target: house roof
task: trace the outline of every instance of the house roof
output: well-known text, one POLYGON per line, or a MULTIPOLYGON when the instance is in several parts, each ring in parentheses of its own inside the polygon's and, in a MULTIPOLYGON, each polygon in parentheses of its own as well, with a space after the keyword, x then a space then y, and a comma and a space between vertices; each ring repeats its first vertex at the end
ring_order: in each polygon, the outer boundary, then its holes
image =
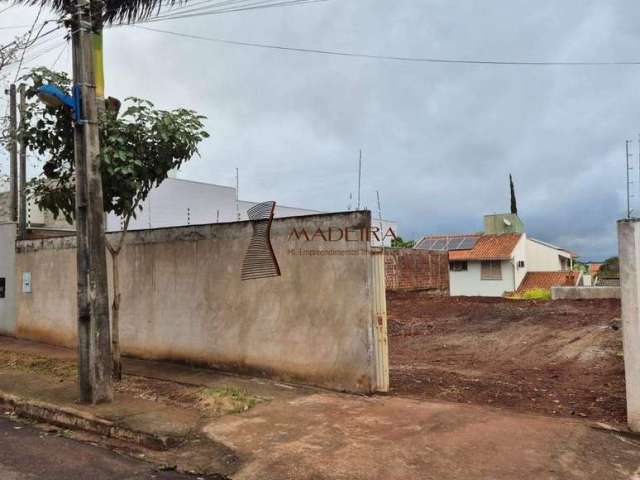
POLYGON ((479 237, 477 242, 473 248, 468 250, 461 250, 449 251, 449 260, 503 260, 510 259, 514 249, 523 234, 516 234, 508 233, 510 234, 487 235, 483 235, 479 237))
POLYGON ((601 263, 591 263, 589 264, 588 265, 590 274, 594 275, 598 273, 602 265, 601 263))
POLYGON ((553 286, 575 286, 579 279, 579 272, 557 271, 546 271, 544 272, 527 272, 517 291, 521 293, 536 288, 550 289, 553 286))
POLYGON ((578 256, 576 253, 553 244, 537 239, 532 237, 528 237, 528 240, 532 241, 551 248, 564 252, 568 255, 573 258, 577 258, 578 256))

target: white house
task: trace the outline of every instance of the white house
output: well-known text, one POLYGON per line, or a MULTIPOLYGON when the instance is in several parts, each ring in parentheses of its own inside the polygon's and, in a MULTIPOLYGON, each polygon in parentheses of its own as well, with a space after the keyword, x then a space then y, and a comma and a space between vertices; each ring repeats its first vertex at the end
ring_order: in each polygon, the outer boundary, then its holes
POLYGON ((571 271, 574 254, 564 249, 527 236, 521 221, 511 213, 485 216, 485 232, 466 235, 424 236, 414 248, 432 250, 448 251, 450 267, 449 272, 450 295, 479 296, 502 296, 506 293, 539 287, 548 288, 554 285, 575 284, 580 281, 580 274, 571 271))

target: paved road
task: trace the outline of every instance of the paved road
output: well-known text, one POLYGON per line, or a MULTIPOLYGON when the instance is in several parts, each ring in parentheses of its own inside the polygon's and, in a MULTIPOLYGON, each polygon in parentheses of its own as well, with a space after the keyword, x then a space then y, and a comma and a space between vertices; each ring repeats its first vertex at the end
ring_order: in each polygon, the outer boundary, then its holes
POLYGON ((106 449, 82 443, 66 438, 53 435, 47 435, 35 428, 25 424, 15 422, 5 417, 0 417, 0 480, 34 480, 38 479, 57 480, 109 480, 113 479, 124 480, 181 480, 186 479, 195 480, 199 477, 179 474, 175 472, 159 472, 150 464, 121 456, 106 449))

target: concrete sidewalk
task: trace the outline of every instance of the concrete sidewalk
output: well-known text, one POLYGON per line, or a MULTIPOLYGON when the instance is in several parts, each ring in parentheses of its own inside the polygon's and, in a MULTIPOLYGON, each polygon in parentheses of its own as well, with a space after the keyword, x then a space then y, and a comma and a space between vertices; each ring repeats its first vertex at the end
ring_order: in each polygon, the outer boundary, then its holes
MULTIPOLYGON (((164 425, 178 434, 195 429, 201 436, 197 442, 179 447, 175 458, 188 457, 194 448, 203 463, 234 479, 252 480, 395 479, 473 480, 478 479, 640 479, 640 438, 628 434, 599 429, 587 422, 518 414, 486 407, 418 401, 384 396, 360 397, 289 386, 263 380, 224 375, 211 371, 155 362, 127 360, 124 372, 192 385, 223 386, 236 385, 267 400, 246 411, 212 418, 191 418, 188 411, 146 400, 130 399, 123 403, 121 397, 110 406, 78 407, 70 396, 61 404, 62 389, 28 372, 13 372, 0 367, 0 394, 27 396, 63 407, 76 408, 119 425, 151 429, 153 424, 164 425)), ((67 360, 75 357, 72 351, 0 337, 0 350, 67 360)))

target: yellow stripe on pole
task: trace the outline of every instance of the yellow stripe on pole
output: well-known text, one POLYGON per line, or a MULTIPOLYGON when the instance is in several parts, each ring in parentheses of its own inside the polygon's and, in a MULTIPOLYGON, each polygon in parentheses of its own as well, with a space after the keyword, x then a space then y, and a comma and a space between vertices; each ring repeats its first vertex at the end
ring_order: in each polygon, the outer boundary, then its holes
POLYGON ((103 50, 103 36, 102 32, 92 34, 92 43, 94 56, 96 89, 96 97, 100 98, 104 98, 104 73, 103 50))

